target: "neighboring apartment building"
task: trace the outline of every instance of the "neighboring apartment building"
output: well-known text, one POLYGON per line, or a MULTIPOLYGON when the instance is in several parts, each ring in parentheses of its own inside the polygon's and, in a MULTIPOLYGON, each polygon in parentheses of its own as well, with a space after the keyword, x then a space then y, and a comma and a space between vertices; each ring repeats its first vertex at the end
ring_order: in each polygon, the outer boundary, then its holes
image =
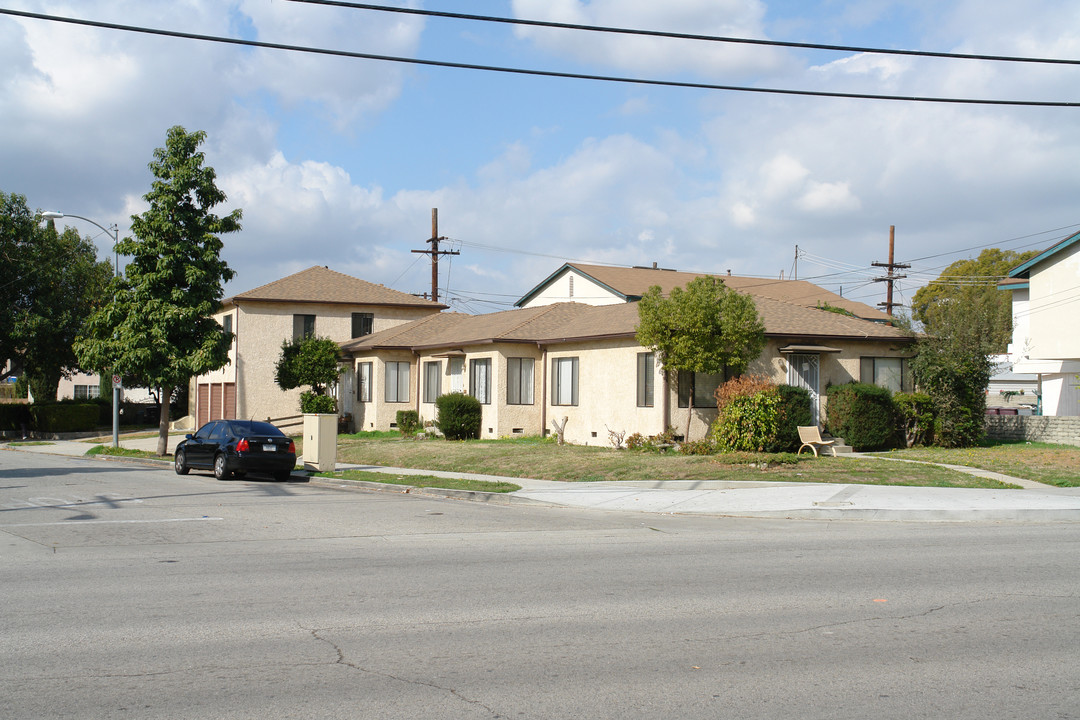
MULTIPOLYGON (((437 313, 448 306, 400 292, 319 266, 315 266, 268 284, 225 299, 221 309, 215 316, 225 331, 234 334, 229 363, 223 369, 192 379, 189 406, 197 427, 209 420, 227 417, 262 419, 294 418, 278 424, 285 428, 299 427, 299 397, 302 390, 282 391, 273 380, 282 342, 307 335, 326 337, 341 343, 437 313)), ((341 413, 351 412, 354 377, 349 363, 340 383, 341 413)))
POLYGON ((1037 376, 1041 413, 1047 415, 1080 416, 1080 320, 1080 233, 1076 233, 1012 270, 998 286, 1013 293, 1013 339, 1008 348, 1013 373, 1029 373, 1037 376))
MULTIPOLYGON (((579 444, 608 444, 610 433, 658 434, 671 425, 682 431, 691 419, 691 437, 701 437, 716 415, 713 392, 725 377, 686 373, 669 383, 652 354, 635 340, 638 315, 636 300, 651 284, 669 288, 688 282, 699 275, 654 269, 566 265, 519 301, 520 309, 478 316, 443 313, 342 344, 344 351, 352 356, 357 379, 354 413, 358 429, 388 429, 394 425, 397 410, 416 409, 425 421, 435 418, 435 399, 442 393, 460 390, 479 398, 483 407, 482 437, 543 434, 567 417, 566 439, 579 444)), ((767 346, 747 372, 767 375, 776 382, 805 386, 811 393, 815 415, 820 417, 827 385, 860 380, 907 390, 906 362, 914 339, 887 323, 888 317, 868 306, 851 302, 807 282, 723 277, 729 285, 752 296, 765 325, 767 346), (818 305, 844 308, 854 316, 820 309, 818 305)))

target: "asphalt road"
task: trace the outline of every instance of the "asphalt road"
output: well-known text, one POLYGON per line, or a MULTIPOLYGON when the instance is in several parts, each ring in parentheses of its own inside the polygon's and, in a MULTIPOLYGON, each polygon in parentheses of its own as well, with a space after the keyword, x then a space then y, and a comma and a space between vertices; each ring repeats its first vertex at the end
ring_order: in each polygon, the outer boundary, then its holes
POLYGON ((914 524, 672 517, 547 507, 490 505, 383 493, 357 493, 266 481, 217 482, 209 475, 176 476, 164 469, 0 451, 0 718, 764 718, 1080 718, 1079 606, 1080 530, 1075 524, 914 524))

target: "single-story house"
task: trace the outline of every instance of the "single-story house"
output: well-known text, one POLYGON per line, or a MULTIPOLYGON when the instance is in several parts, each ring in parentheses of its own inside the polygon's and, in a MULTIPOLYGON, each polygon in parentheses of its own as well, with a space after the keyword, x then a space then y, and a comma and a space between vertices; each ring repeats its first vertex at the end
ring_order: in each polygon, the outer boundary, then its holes
MULTIPOLYGON (((465 391, 480 399, 483 407, 482 437, 544 434, 566 417, 565 439, 577 444, 608 444, 611 434, 657 434, 672 426, 683 430, 689 417, 691 437, 701 437, 716 415, 713 392, 725 377, 688 373, 668 381, 651 351, 636 342, 637 300, 650 285, 683 284, 699 275, 648 268, 602 268, 577 264, 564 266, 518 302, 518 309, 475 316, 445 312, 342 343, 343 352, 351 357, 356 380, 353 413, 358 430, 394 428, 397 410, 417 410, 424 421, 435 419, 435 399, 444 392, 465 391)), ((811 392, 815 415, 820 418, 827 386, 859 380, 909 390, 905 363, 915 339, 887 323, 888 317, 864 304, 852 302, 804 281, 724 277, 731 287, 752 296, 765 325, 766 348, 746 371, 767 376, 777 382, 803 386, 811 392)))
MULTIPOLYGON (((191 379, 189 409, 198 427, 209 420, 227 417, 270 419, 283 428, 297 430, 302 423, 299 414, 299 390, 282 391, 275 382, 275 370, 282 342, 308 335, 326 337, 341 343, 438 313, 448 307, 430 300, 394 290, 319 266, 315 266, 226 299, 215 317, 225 331, 234 334, 229 363, 220 370, 191 379)), ((340 412, 349 413, 355 395, 350 363, 340 383, 340 412)))
POLYGON ((1080 333, 1076 332, 1077 320, 1080 315, 1080 233, 1076 233, 1057 243, 1035 257, 1011 270, 1008 276, 999 283, 999 288, 1012 292, 1013 338, 1007 350, 1013 362, 1013 372, 1036 375, 1041 414, 1052 416, 1080 416, 1080 333))

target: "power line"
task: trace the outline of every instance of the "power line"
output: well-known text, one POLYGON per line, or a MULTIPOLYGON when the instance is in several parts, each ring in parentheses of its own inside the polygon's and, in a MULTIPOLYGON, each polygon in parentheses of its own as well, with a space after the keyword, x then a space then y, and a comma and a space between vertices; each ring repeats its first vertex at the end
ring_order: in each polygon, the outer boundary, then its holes
POLYGON ((867 93, 836 92, 758 87, 587 74, 411 58, 260 41, 159 29, 6 9, 0 7, 0 14, 105 29, 266 49, 425 66, 543 77, 584 80, 659 87, 667 87, 793 96, 948 104, 1027 107, 1080 107, 1080 102, 1050 101, 1000 100, 969 98, 887 95, 867 93))
POLYGON ((1074 59, 974 54, 866 47, 717 36, 683 33, 522 19, 387 6, 336 0, 288 0, 301 3, 425 16, 486 22, 618 34, 735 44, 740 44, 876 54, 989 61, 1050 64, 1080 65, 1080 60, 1074 59))

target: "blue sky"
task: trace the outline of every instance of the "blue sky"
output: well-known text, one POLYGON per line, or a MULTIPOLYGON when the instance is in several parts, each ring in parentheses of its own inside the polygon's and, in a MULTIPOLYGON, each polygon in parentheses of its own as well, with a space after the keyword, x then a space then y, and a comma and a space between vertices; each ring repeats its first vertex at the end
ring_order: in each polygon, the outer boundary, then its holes
MULTIPOLYGON (((775 96, 509 75, 287 53, 92 29, 0 15, 0 190, 25 194, 31 207, 89 216, 126 234, 151 180, 146 166, 172 124, 207 131, 206 154, 230 200, 220 211, 243 208, 244 231, 225 237, 224 257, 238 273, 226 292, 238 293, 317 264, 412 293, 429 290, 430 270, 419 250, 430 233, 430 209, 439 207, 440 232, 461 255, 443 261, 441 285, 455 309, 476 313, 505 308, 567 260, 769 276, 790 275, 798 246, 798 275, 872 304, 885 300, 872 262, 887 260, 889 225, 896 225, 896 259, 914 265, 899 288, 901 302, 951 261, 977 254, 979 247, 1043 248, 1079 227, 1080 108, 989 107, 775 96)), ((1080 68, 901 57, 614 36, 315 6, 278 0, 189 0, 183 4, 137 0, 0 0, 0 7, 133 25, 418 58, 571 72, 767 87, 930 96, 1080 101, 1080 68)), ((1080 7, 1036 0, 762 2, 757 0, 486 0, 427 0, 410 6, 508 17, 778 40, 971 53, 1080 58, 1080 7)), ((70 223, 96 237, 105 256, 110 244, 93 226, 70 223)))

